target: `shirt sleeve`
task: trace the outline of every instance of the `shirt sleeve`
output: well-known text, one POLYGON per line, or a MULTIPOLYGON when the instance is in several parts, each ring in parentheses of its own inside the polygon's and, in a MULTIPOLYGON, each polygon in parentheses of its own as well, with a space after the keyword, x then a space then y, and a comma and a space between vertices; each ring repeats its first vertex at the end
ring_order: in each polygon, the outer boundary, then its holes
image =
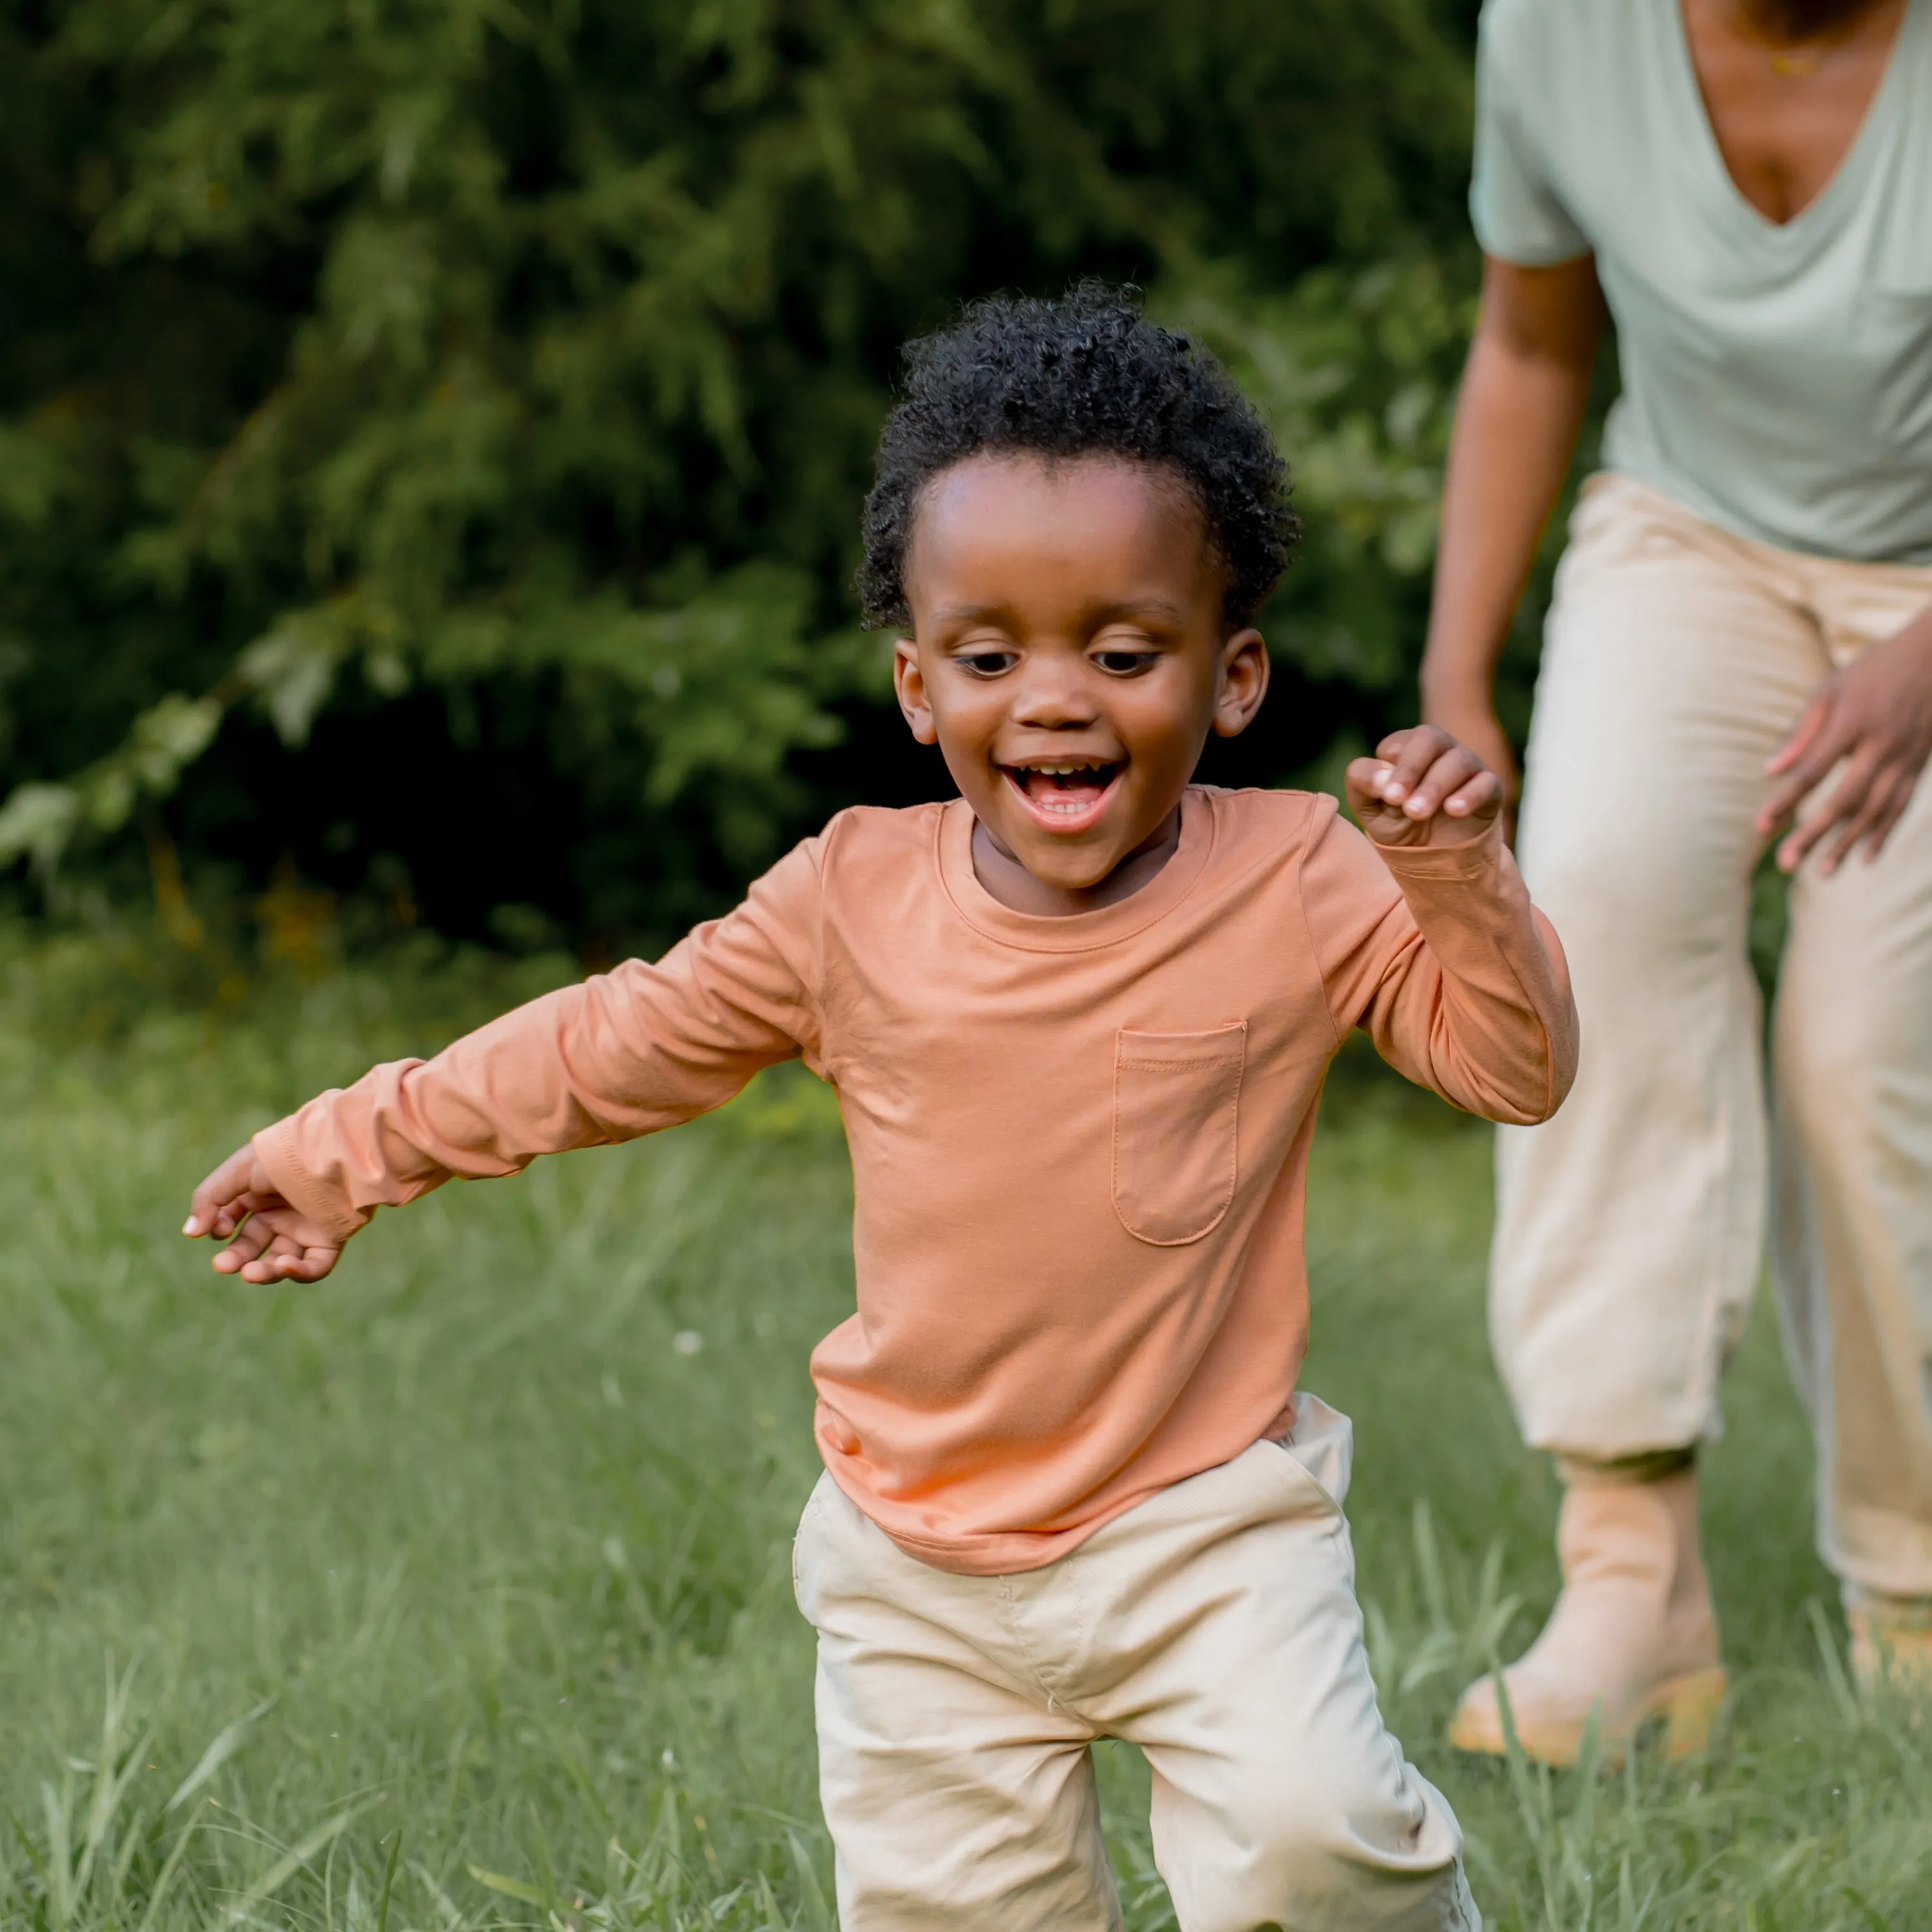
POLYGON ((1575 1077, 1578 1028, 1564 957, 1552 928, 1532 904, 1496 821, 1470 844, 1446 849, 1379 848, 1339 816, 1330 801, 1311 837, 1301 878, 1305 914, 1338 1030, 1360 1025, 1392 1066, 1462 1108, 1498 1121, 1532 1124, 1554 1114, 1575 1077))
POLYGON ((622 1141, 672 1126, 722 1105, 764 1066, 800 1055, 818 1070, 821 840, 798 847, 752 886, 744 902, 725 917, 699 926, 656 964, 636 961, 529 1003, 458 1040, 431 1060, 406 1060, 376 1067, 346 1090, 331 1090, 254 1138, 256 1152, 283 1196, 342 1238, 365 1226, 377 1206, 405 1204, 454 1177, 488 1178, 517 1173, 540 1154, 622 1141))
POLYGON ((1551 0, 1485 0, 1478 26, 1474 148, 1469 206, 1474 232, 1485 254, 1524 267, 1546 266, 1588 254, 1592 245, 1562 201, 1552 178, 1549 156, 1533 128, 1537 108, 1548 99, 1548 84, 1538 72, 1538 9, 1548 10, 1551 0))

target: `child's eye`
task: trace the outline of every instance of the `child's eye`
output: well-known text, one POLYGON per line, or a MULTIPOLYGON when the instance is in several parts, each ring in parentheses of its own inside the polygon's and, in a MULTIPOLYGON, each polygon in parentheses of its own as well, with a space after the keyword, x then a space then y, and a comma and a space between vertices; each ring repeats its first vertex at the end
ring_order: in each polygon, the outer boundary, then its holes
POLYGON ((1132 675, 1146 670, 1155 661, 1159 653, 1147 650, 1114 648, 1095 652, 1093 661, 1104 671, 1114 675, 1132 675))
POLYGON ((996 676, 1010 669, 1016 660, 1015 653, 994 650, 982 650, 962 654, 956 661, 970 673, 981 678, 996 676))

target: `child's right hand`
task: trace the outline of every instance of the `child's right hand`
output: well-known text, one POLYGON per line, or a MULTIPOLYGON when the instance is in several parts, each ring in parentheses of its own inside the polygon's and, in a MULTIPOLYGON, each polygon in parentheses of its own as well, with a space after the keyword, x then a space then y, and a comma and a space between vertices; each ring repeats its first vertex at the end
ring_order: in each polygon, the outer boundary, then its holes
POLYGON ((250 1144, 245 1144, 212 1172, 196 1190, 183 1233, 191 1238, 208 1235, 227 1242, 213 1258, 214 1270, 258 1285, 284 1280, 314 1282, 330 1274, 341 1251, 342 1240, 316 1224, 278 1192, 250 1144))

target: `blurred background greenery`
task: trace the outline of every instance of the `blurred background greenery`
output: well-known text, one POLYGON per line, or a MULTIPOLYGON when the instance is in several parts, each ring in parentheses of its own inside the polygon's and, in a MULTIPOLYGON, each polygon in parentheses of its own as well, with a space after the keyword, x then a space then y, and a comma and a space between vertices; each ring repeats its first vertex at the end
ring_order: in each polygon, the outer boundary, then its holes
MULTIPOLYGON (((902 341, 986 290, 1052 291, 1088 272, 1142 284, 1154 310, 1222 352, 1274 420, 1294 470, 1308 542, 1266 622, 1280 679, 1264 723, 1208 773, 1235 782, 1323 782, 1357 746, 1411 715, 1441 461, 1477 267, 1465 220, 1474 0, 0 0, 0 910, 98 926, 148 904, 177 952, 223 984, 244 950, 294 956, 411 928, 590 962, 664 944, 838 806, 938 796, 946 781, 886 708, 884 643, 854 628, 856 517, 902 341)), ((1520 728, 1533 662, 1534 609, 1510 657, 1504 705, 1520 728)))

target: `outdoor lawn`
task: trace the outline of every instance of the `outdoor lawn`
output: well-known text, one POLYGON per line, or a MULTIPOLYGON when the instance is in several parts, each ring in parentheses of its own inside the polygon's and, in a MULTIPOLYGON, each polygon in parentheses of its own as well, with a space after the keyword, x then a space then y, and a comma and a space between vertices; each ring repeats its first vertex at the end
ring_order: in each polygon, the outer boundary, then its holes
MULTIPOLYGON (((849 1186, 834 1112, 808 1080, 774 1078, 712 1120, 656 1142, 554 1161, 512 1183, 454 1187, 376 1224, 320 1288, 250 1289, 218 1280, 178 1232, 192 1183, 251 1128, 378 1057, 422 1051, 560 968, 416 960, 239 996, 220 1017, 159 1001, 142 1021, 138 962, 82 945, 0 960, 0 1459, 8 1488, 0 1521, 0 1926, 830 1927, 830 1854, 814 1801, 810 1636, 790 1601, 787 1543, 814 1474, 807 1351, 850 1305, 849 1186)), ((1487 1355, 1480 1300, 1490 1175, 1486 1132, 1352 1061, 1332 1093, 1312 1184, 1315 1347, 1306 1380, 1356 1419, 1353 1519, 1375 1664, 1390 1723, 1464 1820, 1479 1901, 1500 1927, 1914 1930, 1932 1925, 1932 1730, 1847 1694, 1830 1586, 1809 1549, 1809 1452, 1765 1306, 1729 1384, 1729 1434, 1709 1456, 1710 1544, 1737 1689, 1708 1762, 1556 1778, 1452 1757, 1439 1732, 1464 1678, 1527 1637, 1552 1592, 1552 1477, 1520 1453, 1487 1355)), ((1148 1850, 1140 1762, 1112 1744, 1100 1756, 1130 1924, 1172 1923, 1148 1850)))

